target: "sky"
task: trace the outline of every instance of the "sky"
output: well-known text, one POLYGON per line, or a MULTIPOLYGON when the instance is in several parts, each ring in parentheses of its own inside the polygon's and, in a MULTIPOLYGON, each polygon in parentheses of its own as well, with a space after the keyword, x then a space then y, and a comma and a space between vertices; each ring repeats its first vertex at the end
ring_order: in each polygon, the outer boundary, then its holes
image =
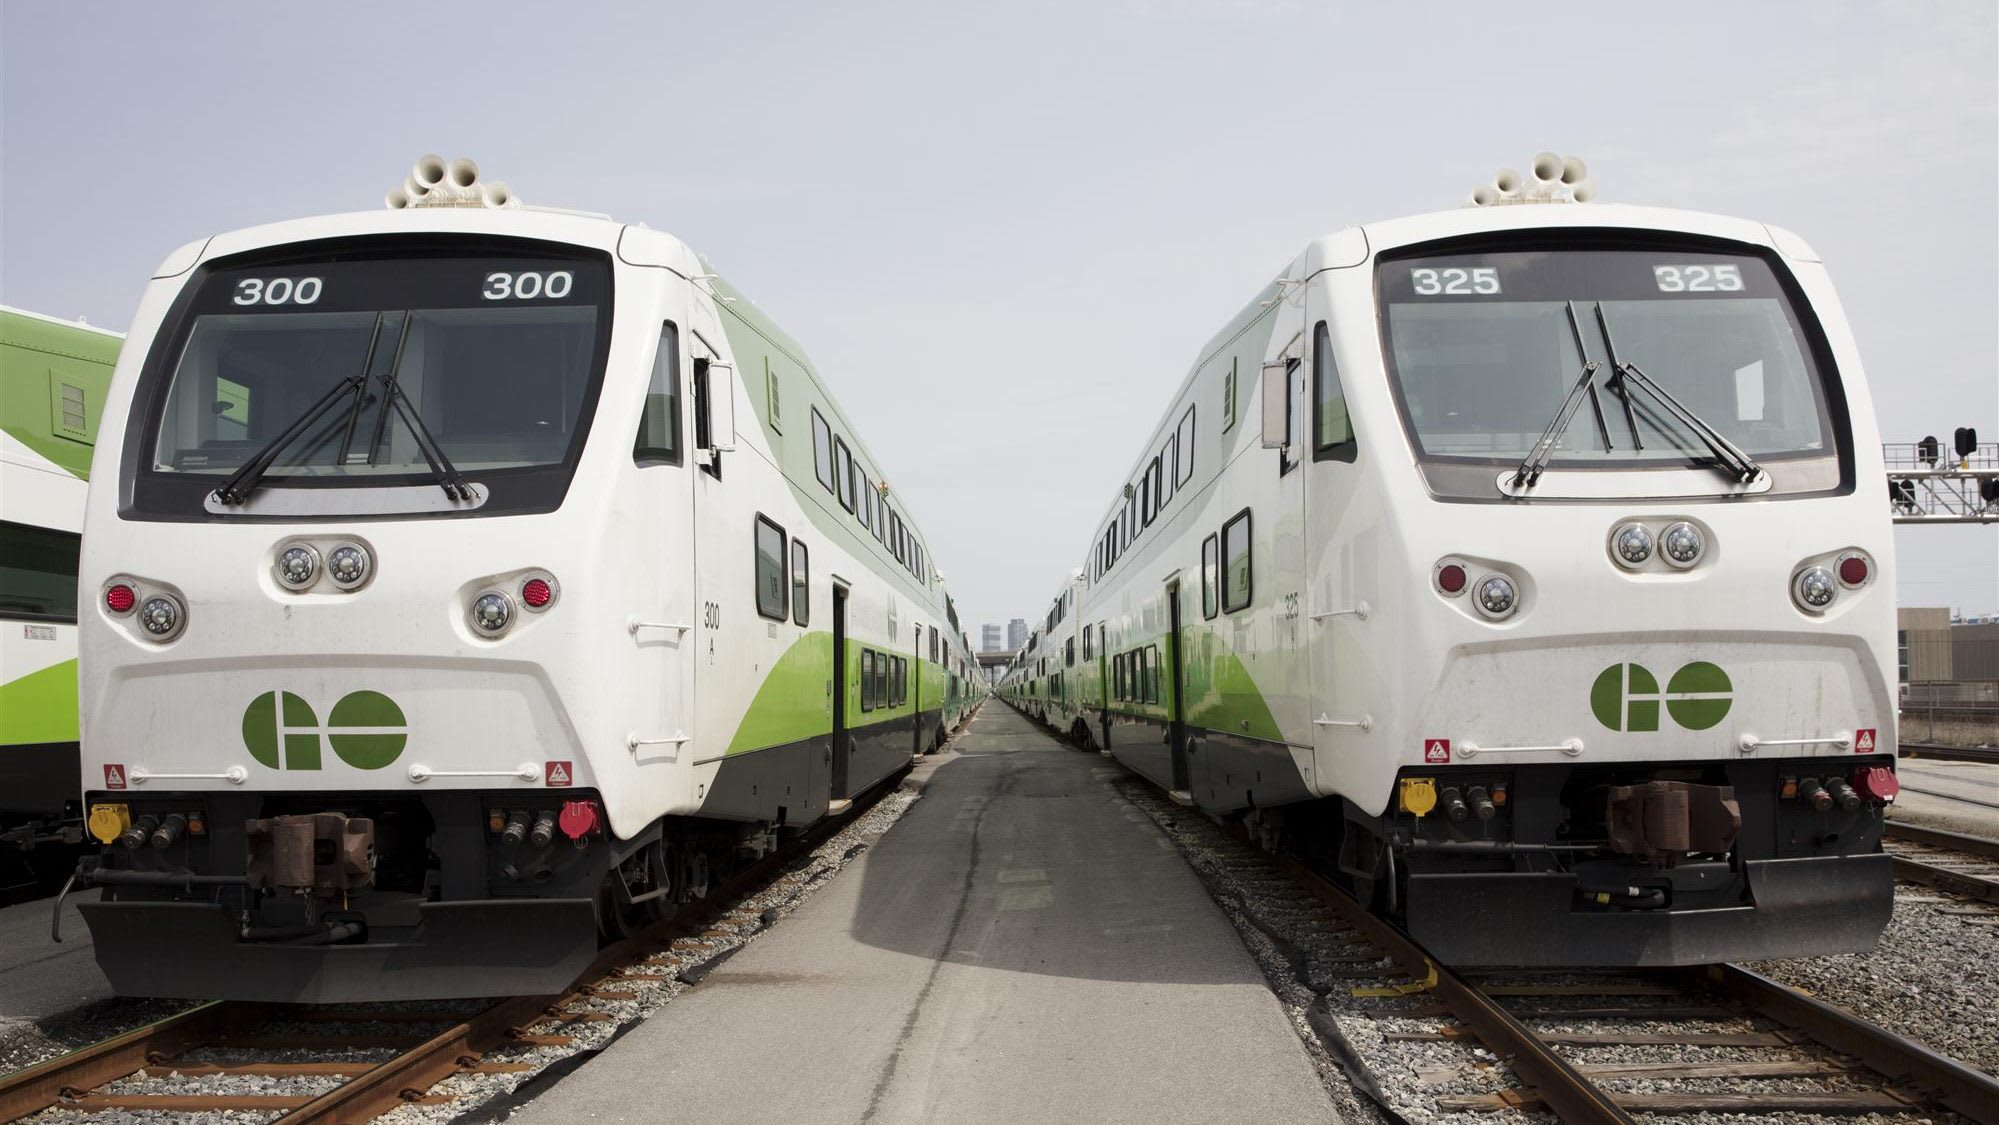
MULTIPOLYGON (((1989 1, 1695 5, 1349 4, 1222 0, 959 4, 437 4, 95 3, 7 0, 0 4, 0 302, 123 330, 152 269, 173 247, 208 233, 303 215, 375 208, 421 152, 468 155, 530 202, 588 209, 675 232, 800 339, 923 528, 967 626, 1041 615, 1202 344, 1312 238, 1351 224, 1452 207, 1495 170, 1549 149, 1587 159, 1601 199, 1738 214, 1797 230, 1823 255, 1853 324, 1886 440, 1907 441, 1967 424, 1999 439, 1999 9, 1989 1)), ((1999 611, 1999 526, 1898 528, 1898 594, 1903 604, 1999 611)))

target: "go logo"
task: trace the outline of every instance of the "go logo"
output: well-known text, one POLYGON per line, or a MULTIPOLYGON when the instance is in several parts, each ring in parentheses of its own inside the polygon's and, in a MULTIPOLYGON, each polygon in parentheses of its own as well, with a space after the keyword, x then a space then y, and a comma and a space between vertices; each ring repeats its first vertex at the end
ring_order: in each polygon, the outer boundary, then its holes
POLYGON ((1657 732, 1661 702, 1678 725, 1691 730, 1705 730, 1720 723, 1732 707, 1732 684, 1724 670, 1709 662, 1693 662, 1675 672, 1662 693, 1653 672, 1634 662, 1609 666, 1594 680, 1590 695, 1591 708, 1600 722, 1609 729, 1634 732, 1657 732))
POLYGON ((246 709, 242 722, 243 742, 254 760, 272 769, 319 770, 322 763, 322 732, 337 758, 351 767, 367 770, 380 769, 394 762, 406 746, 408 732, 405 715, 394 701, 379 692, 355 691, 336 702, 323 729, 312 707, 296 693, 273 691, 257 696, 246 709))

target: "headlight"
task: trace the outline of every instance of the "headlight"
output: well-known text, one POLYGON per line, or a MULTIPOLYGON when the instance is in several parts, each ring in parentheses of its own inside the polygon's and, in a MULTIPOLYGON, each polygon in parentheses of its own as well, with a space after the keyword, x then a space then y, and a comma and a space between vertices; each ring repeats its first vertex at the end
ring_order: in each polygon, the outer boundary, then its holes
POLYGON ((1613 536, 1613 555, 1620 564, 1628 568, 1639 566, 1651 558, 1654 546, 1652 533, 1646 526, 1636 523, 1627 523, 1618 528, 1613 536))
POLYGON ((1798 572, 1793 579, 1793 596, 1801 607, 1812 613, 1821 612, 1833 602, 1837 593, 1837 582, 1831 571, 1824 567, 1815 565, 1798 572))
POLYGON ((1474 595, 1474 603, 1480 612, 1488 618, 1499 619, 1509 616, 1517 606, 1517 589, 1511 580, 1502 575, 1493 574, 1480 581, 1474 595))
POLYGON ((353 589, 365 582, 371 569, 371 561, 366 549, 354 544, 343 544, 334 548, 327 557, 327 570, 335 584, 344 589, 353 589))
POLYGON ((480 595, 472 604, 468 618, 476 630, 489 636, 496 636, 506 631, 514 617, 513 601, 507 595, 497 592, 490 592, 480 595))
POLYGON ((301 590, 310 586, 319 573, 320 563, 318 552, 306 544, 293 544, 282 551, 276 561, 274 570, 277 580, 286 587, 295 590, 301 590))
POLYGON ((1660 538, 1660 551, 1670 564, 1683 568, 1691 566, 1698 561, 1704 551, 1705 544, 1703 535, 1699 529, 1690 523, 1682 521, 1670 525, 1660 538))
POLYGON ((173 639, 181 630, 184 624, 185 612, 178 600, 168 595, 161 594, 151 597, 139 608, 138 619, 142 627, 152 640, 163 642, 173 639))

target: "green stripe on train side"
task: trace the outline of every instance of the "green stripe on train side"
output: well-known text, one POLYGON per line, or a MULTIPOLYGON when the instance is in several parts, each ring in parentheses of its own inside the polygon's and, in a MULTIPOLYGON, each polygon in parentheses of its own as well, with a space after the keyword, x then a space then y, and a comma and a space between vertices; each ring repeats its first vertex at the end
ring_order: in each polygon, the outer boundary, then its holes
POLYGON ((42 669, 18 679, 0 684, 0 744, 9 745, 79 741, 77 660, 72 659, 42 669))
POLYGON ((0 309, 0 430, 79 479, 88 479, 93 445, 121 338, 87 328, 48 321, 0 309))
MULTIPOLYGON (((831 734, 831 719, 826 694, 832 659, 832 637, 828 631, 810 631, 795 639, 763 678, 724 754, 736 755, 831 734)), ((882 651, 859 641, 848 641, 844 681, 848 730, 858 730, 915 713, 917 700, 913 689, 898 707, 878 706, 862 712, 859 687, 862 649, 882 651)), ((940 679, 936 689, 925 687, 924 710, 935 710, 942 706, 943 692, 940 679)))

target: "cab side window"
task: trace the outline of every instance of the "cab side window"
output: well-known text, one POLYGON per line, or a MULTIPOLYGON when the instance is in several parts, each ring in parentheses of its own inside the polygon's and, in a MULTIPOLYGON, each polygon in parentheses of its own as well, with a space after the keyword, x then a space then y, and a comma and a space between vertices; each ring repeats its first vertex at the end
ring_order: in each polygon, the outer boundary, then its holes
POLYGON ((1327 322, 1319 321, 1314 332, 1312 367, 1314 394, 1313 407, 1314 441, 1314 459, 1354 462, 1357 452, 1357 446, 1334 355, 1327 322))
POLYGON ((675 324, 666 323, 662 329, 635 443, 634 459, 637 464, 680 464, 682 460, 680 403, 679 398, 680 376, 678 333, 675 324))

